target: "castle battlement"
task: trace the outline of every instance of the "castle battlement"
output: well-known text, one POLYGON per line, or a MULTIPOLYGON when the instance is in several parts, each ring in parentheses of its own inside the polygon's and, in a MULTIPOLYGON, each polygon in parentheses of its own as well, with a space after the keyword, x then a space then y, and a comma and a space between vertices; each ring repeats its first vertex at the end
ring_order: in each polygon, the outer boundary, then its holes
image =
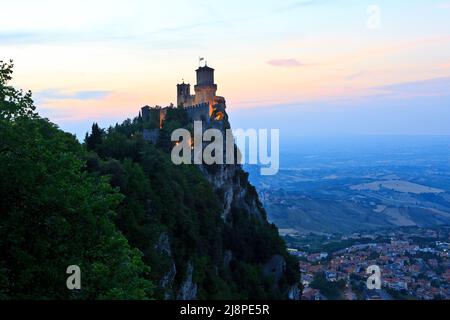
POLYGON ((208 103, 212 105, 215 103, 216 97, 217 86, 214 82, 214 69, 206 66, 200 67, 196 70, 196 78, 197 82, 194 88, 195 94, 192 96, 190 90, 191 86, 189 83, 185 83, 177 84, 177 106, 181 106, 185 107, 202 104, 203 103, 208 103))
POLYGON ((208 102, 205 102, 201 103, 193 105, 186 106, 183 108, 187 110, 192 109, 203 108, 208 107, 209 109, 210 104, 208 102))
MULTIPOLYGON (((183 83, 177 85, 177 106, 182 107, 186 110, 188 117, 190 121, 201 121, 209 123, 212 121, 218 122, 223 119, 225 112, 225 98, 216 95, 217 86, 214 82, 214 69, 206 66, 200 67, 196 70, 197 76, 197 83, 194 87, 195 89, 195 95, 190 95, 190 84, 183 83)), ((170 106, 164 107, 159 106, 151 107, 147 105, 141 108, 141 114, 144 121, 151 121, 155 126, 159 125, 159 129, 147 130, 144 138, 152 141, 157 140, 157 135, 154 130, 158 130, 162 128, 167 114, 167 110, 175 108, 171 103, 170 106)))

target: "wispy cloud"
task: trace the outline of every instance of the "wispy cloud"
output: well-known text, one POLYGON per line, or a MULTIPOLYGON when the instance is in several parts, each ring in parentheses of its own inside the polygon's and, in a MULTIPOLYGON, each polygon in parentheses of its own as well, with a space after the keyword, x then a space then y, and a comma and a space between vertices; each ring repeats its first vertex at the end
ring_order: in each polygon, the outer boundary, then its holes
POLYGON ((364 75, 365 75, 365 72, 364 71, 360 71, 352 74, 350 74, 345 77, 345 80, 347 80, 351 81, 355 79, 359 78, 364 75))
POLYGON ((374 89, 389 96, 393 96, 401 98, 409 98, 423 96, 437 96, 439 97, 450 96, 450 77, 442 77, 440 78, 436 78, 424 80, 409 82, 400 83, 376 87, 372 89, 374 89))
MULTIPOLYGON (((168 26, 155 29, 141 29, 143 30, 111 28, 107 30, 101 28, 90 30, 80 30, 76 31, 66 30, 41 30, 37 31, 32 29, 16 31, 0 31, 0 45, 22 45, 45 44, 68 44, 109 43, 114 43, 121 44, 125 43, 132 44, 145 44, 150 42, 154 48, 158 46, 157 42, 162 40, 158 36, 166 38, 170 34, 172 36, 192 32, 198 29, 202 29, 206 30, 226 25, 226 22, 222 20, 206 20, 208 21, 197 22, 189 24, 179 24, 175 23, 168 26)), ((180 42, 183 47, 187 45, 184 43, 180 42)))
POLYGON ((114 34, 99 33, 73 32, 67 31, 63 32, 43 31, 39 32, 29 31, 20 31, 15 32, 0 32, 0 45, 23 45, 46 44, 63 44, 86 43, 110 42, 115 40, 120 41, 131 39, 129 36, 114 34))
POLYGON ((43 35, 38 33, 32 32, 0 32, 0 44, 6 45, 13 44, 26 44, 41 43, 47 41, 46 36, 43 35))
POLYGON ((281 67, 290 68, 304 66, 305 64, 298 61, 298 60, 292 58, 290 59, 275 59, 267 61, 267 64, 272 65, 270 66, 281 67))
POLYGON ((211 21, 207 21, 189 24, 183 25, 176 25, 171 27, 167 27, 159 29, 153 32, 154 33, 172 32, 187 31, 195 29, 204 27, 208 27, 220 25, 224 25, 226 21, 220 20, 209 20, 211 21))
POLYGON ((100 90, 89 90, 72 92, 68 92, 63 90, 57 89, 48 89, 34 93, 34 96, 37 103, 44 103, 48 101, 63 100, 98 100, 103 99, 107 97, 112 94, 112 91, 100 90))
POLYGON ((321 3, 324 1, 322 0, 300 0, 287 4, 286 4, 278 9, 278 11, 285 11, 294 9, 302 7, 309 6, 315 4, 321 3))

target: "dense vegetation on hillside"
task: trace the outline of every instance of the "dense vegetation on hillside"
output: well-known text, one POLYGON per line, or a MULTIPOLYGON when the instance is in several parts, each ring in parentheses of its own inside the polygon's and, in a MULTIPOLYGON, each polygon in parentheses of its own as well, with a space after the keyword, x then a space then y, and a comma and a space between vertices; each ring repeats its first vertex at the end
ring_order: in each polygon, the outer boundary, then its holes
POLYGON ((81 299, 116 298, 140 299, 151 298, 177 298, 166 295, 162 281, 171 269, 176 268, 171 286, 181 286, 189 270, 193 269, 192 281, 198 285, 197 299, 286 298, 287 290, 298 279, 295 264, 286 253, 285 246, 273 225, 256 221, 234 208, 229 221, 223 221, 220 215, 221 208, 220 195, 216 194, 197 167, 188 165, 176 166, 170 161, 168 133, 174 128, 187 125, 184 110, 176 109, 168 113, 160 144, 155 146, 143 140, 142 131, 145 125, 140 116, 104 130, 95 124, 82 145, 74 137, 35 113, 31 93, 24 93, 8 86, 12 71, 12 63, 1 63, 0 88, 0 192, 0 298, 77 298, 81 299), (287 261, 285 275, 277 286, 263 271, 263 264, 275 254, 283 255, 287 261), (66 289, 66 267, 74 264, 80 266, 82 271, 82 290, 73 292, 66 289), (233 252, 233 259, 227 260, 227 251, 233 252))
POLYGON ((104 177, 93 175, 86 172, 83 158, 85 151, 73 136, 60 130, 46 119, 42 119, 35 113, 31 93, 18 91, 7 85, 12 73, 12 64, 0 63, 0 193, 2 198, 0 204, 0 298, 26 299, 47 298, 145 298, 152 295, 153 286, 149 278, 150 269, 142 262, 142 253, 130 246, 127 240, 118 230, 113 222, 117 207, 124 197, 118 191, 113 189, 104 177), (82 290, 74 293, 66 288, 66 267, 74 264, 80 266, 82 273, 82 290))

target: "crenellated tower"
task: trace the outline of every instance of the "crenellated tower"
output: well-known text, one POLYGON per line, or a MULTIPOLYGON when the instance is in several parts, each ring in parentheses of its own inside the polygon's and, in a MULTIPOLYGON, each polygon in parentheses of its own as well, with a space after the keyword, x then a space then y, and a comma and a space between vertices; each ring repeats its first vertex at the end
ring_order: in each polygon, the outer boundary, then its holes
POLYGON ((185 84, 183 80, 183 83, 179 84, 177 84, 177 106, 182 106, 184 107, 192 105, 194 102, 194 98, 195 97, 190 94, 190 84, 185 84))
POLYGON ((216 95, 217 86, 214 82, 214 69, 209 67, 205 65, 206 66, 200 67, 196 70, 197 78, 197 84, 194 86, 195 94, 194 104, 207 103, 213 106, 216 95))

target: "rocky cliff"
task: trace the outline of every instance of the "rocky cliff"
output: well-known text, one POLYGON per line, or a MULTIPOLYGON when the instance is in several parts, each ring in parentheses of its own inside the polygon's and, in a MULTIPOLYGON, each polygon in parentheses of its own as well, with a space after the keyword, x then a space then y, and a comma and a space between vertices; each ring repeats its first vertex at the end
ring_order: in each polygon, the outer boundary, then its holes
MULTIPOLYGON (((292 260, 286 261, 286 251, 277 234, 276 228, 268 223, 266 214, 255 189, 249 182, 248 175, 239 164, 209 165, 204 164, 196 166, 209 183, 214 191, 220 204, 219 214, 226 229, 250 234, 255 229, 263 230, 271 234, 267 239, 267 248, 250 248, 254 250, 267 251, 267 255, 258 262, 262 277, 272 280, 271 290, 291 299, 298 299, 298 289, 295 280, 295 266, 292 260), (292 279, 285 279, 290 271, 292 279), (251 230, 246 230, 249 226, 251 230)), ((197 299, 197 285, 192 281, 193 265, 189 262, 188 271, 182 284, 175 292, 177 299, 197 299)), ((212 129, 219 129, 226 138, 226 130, 231 128, 224 104, 220 109, 222 114, 219 121, 214 121, 214 112, 210 121, 203 121, 203 130, 212 129)), ((227 248, 223 252, 223 266, 231 272, 230 266, 242 257, 239 245, 233 248, 227 248)), ((226 141, 224 141, 223 151, 225 160, 226 141)), ((244 242, 252 239, 239 239, 244 242)), ((240 151, 235 149, 236 154, 240 151)), ((172 270, 167 273, 171 275, 172 270)))
MULTIPOLYGON (((171 140, 171 133, 176 129, 183 128, 193 131, 192 121, 184 108, 168 108, 161 130, 151 126, 156 122, 139 117, 112 128, 103 136, 100 144, 95 146, 96 156, 88 160, 88 168, 111 176, 111 181, 125 197, 116 220, 117 225, 133 246, 142 251, 144 262, 151 268, 150 277, 156 285, 155 296, 161 299, 281 299, 290 297, 298 279, 296 263, 289 256, 275 226, 269 223, 255 189, 248 181, 248 175, 239 164, 215 165, 174 165, 169 157, 174 144, 171 140), (156 144, 154 140, 146 141, 142 134, 145 130, 160 130, 156 144)), ((220 117, 214 115, 203 122, 203 130, 214 128, 223 132, 231 127, 223 104, 220 117)))
MULTIPOLYGON (((184 108, 165 108, 163 122, 137 117, 103 130, 95 123, 83 144, 48 121, 35 114, 30 92, 26 94, 5 85, 12 72, 12 65, 0 62, 1 161, 0 170, 2 178, 0 185, 5 201, 0 202, 2 215, 0 229, 5 231, 0 243, 0 297, 11 299, 281 299, 293 296, 292 286, 297 282, 297 265, 290 258, 275 226, 269 224, 255 190, 248 182, 248 176, 239 165, 175 165, 170 156, 175 143, 171 141, 171 133, 178 128, 192 129, 192 120, 184 108), (67 265, 77 265, 82 272, 82 290, 66 290, 67 265), (146 140, 145 129, 158 134, 150 135, 151 141, 146 140)), ((222 130, 229 127, 225 112, 205 120, 205 127, 210 124, 222 130)))

